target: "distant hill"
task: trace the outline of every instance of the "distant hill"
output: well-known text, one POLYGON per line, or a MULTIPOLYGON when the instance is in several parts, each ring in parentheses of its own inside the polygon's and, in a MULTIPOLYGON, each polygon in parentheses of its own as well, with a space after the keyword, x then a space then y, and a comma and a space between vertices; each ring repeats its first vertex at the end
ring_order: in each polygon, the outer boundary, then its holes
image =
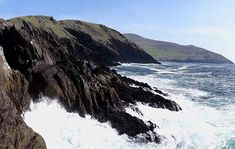
MULTIPOLYGON (((116 65, 120 62, 125 63, 158 63, 154 58, 145 52, 142 48, 130 41, 120 33, 103 25, 96 24, 75 20, 63 20, 59 21, 47 16, 25 16, 6 20, 0 19, 0 149, 4 148, 27 149, 46 149, 46 141, 37 133, 32 130, 24 121, 22 114, 30 109, 30 103, 44 101, 45 97, 49 100, 57 100, 66 111, 76 113, 77 117, 85 117, 87 114, 101 122, 109 122, 112 127, 121 135, 125 134, 133 139, 133 143, 137 139, 141 142, 154 142, 159 143, 161 139, 158 134, 154 132, 155 124, 150 121, 146 123, 141 119, 128 114, 124 109, 140 102, 148 105, 154 108, 163 108, 173 111, 177 111, 181 110, 180 106, 175 102, 164 98, 160 90, 150 87, 148 84, 139 82, 123 76, 105 66, 116 65), (154 90, 159 93, 155 95, 154 90)), ((38 119, 40 124, 43 122, 38 119)))
MULTIPOLYGON (((18 17, 8 20, 0 20, 0 29, 6 26, 13 29, 19 29, 18 34, 22 35, 23 40, 30 41, 26 44, 29 44, 39 42, 37 46, 41 46, 43 50, 50 45, 43 45, 46 47, 42 47, 43 43, 45 43, 44 38, 40 42, 37 35, 34 40, 31 36, 34 33, 27 32, 24 30, 30 27, 31 32, 35 30, 39 30, 45 33, 45 38, 49 38, 52 40, 51 36, 60 38, 58 39, 63 39, 63 46, 69 50, 73 50, 78 53, 77 57, 91 61, 98 65, 117 65, 119 62, 124 63, 158 63, 154 58, 147 53, 141 48, 132 42, 129 42, 129 40, 119 32, 104 25, 91 23, 86 22, 77 20, 63 20, 57 21, 51 17, 43 16, 26 16, 22 17, 18 17)), ((5 38, 0 40, 0 45, 5 49, 3 42, 8 39, 5 38)), ((30 52, 28 57, 33 57, 30 52)), ((54 41, 57 43, 52 43, 58 45, 57 40, 54 41)), ((15 38, 10 40, 17 40, 15 36, 15 38)), ((15 60, 12 58, 13 62, 15 60)), ((13 54, 16 52, 12 52, 13 54)), ((13 57, 12 55, 9 57, 13 57)), ((23 47, 22 45, 19 46, 23 47)))
POLYGON ((156 59, 160 61, 169 61, 184 62, 188 62, 209 63, 234 63, 221 55, 207 50, 202 48, 191 45, 181 45, 174 43, 162 41, 159 41, 145 38, 135 34, 124 34, 127 38, 135 43, 141 47, 148 53, 154 57, 156 59))

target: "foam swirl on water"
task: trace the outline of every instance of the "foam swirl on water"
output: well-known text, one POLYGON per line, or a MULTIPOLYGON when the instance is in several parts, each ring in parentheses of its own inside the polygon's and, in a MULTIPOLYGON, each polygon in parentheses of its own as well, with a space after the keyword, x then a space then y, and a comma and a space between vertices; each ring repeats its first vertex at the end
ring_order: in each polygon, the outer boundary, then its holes
MULTIPOLYGON (((220 72, 221 67, 226 67, 223 69, 231 69, 226 66, 220 66, 216 69, 216 65, 203 66, 194 64, 172 64, 168 64, 170 68, 167 66, 168 75, 164 75, 160 72, 156 71, 151 74, 139 75, 131 72, 127 73, 124 71, 120 71, 121 74, 132 74, 126 76, 138 80, 147 83, 154 87, 155 86, 164 91, 169 93, 169 99, 176 101, 181 106, 183 110, 179 112, 174 112, 163 109, 157 109, 146 106, 140 103, 137 105, 138 109, 142 112, 143 116, 136 113, 131 109, 127 108, 128 113, 144 120, 150 120, 160 126, 155 131, 159 134, 166 137, 164 142, 165 148, 171 148, 196 149, 200 148, 219 149, 231 149, 235 148, 235 103, 235 91, 230 81, 235 80, 234 70, 235 70, 233 65, 231 70, 227 72, 231 72, 224 77, 224 72, 220 72), (203 87, 198 85, 199 81, 208 83, 202 83, 203 87), (228 92, 230 94, 224 94, 224 92, 228 92), (231 97, 229 101, 225 99, 231 97), (201 91, 200 87, 205 89, 201 91), (225 80, 225 82, 221 82, 221 80, 225 80), (226 80, 227 77, 231 80, 226 80), (208 86, 211 84, 215 86, 208 86), (180 65, 177 68, 176 65, 180 65), (206 73, 205 71, 204 67, 206 68, 206 73), (197 71, 193 69, 198 69, 197 71), (180 66, 185 65, 187 66, 180 66)), ((145 65, 144 68, 151 67, 158 69, 165 69, 165 67, 156 65, 145 65)), ((135 67, 143 67, 141 66, 135 65, 135 67)))
POLYGON ((174 112, 163 109, 156 109, 139 103, 135 106, 139 108, 143 115, 138 114, 130 108, 125 109, 130 114, 146 121, 150 120, 160 127, 154 130, 163 137, 162 144, 156 144, 152 143, 146 144, 139 144, 130 139, 125 135, 120 136, 115 129, 112 129, 108 123, 100 123, 88 116, 85 118, 80 117, 78 114, 66 112, 55 100, 49 103, 45 100, 39 104, 31 103, 31 107, 32 111, 25 113, 24 117, 27 124, 43 136, 49 149, 75 149, 79 148, 84 149, 98 149, 102 148, 125 149, 137 148, 154 149, 158 148, 169 149, 196 149, 200 148, 205 149, 235 149, 235 92, 234 88, 235 76, 235 71, 234 67, 210 65, 207 66, 191 64, 182 64, 168 63, 164 65, 142 64, 144 65, 132 64, 126 64, 115 68, 121 74, 139 81, 148 83, 152 86, 157 87, 165 92, 169 93, 168 98, 175 101, 181 106, 183 110, 179 112, 174 112), (227 72, 223 71, 219 71, 226 68, 227 72))
POLYGON ((77 113, 69 113, 63 108, 54 100, 49 102, 49 99, 44 98, 42 102, 38 103, 31 103, 31 111, 25 113, 24 116, 25 122, 37 132, 42 135, 45 140, 48 149, 108 149, 112 148, 119 149, 130 149, 134 148, 139 149, 145 148, 150 149, 159 148, 156 144, 152 143, 146 144, 139 144, 135 143, 131 140, 125 135, 120 136, 115 129, 111 128, 110 123, 101 123, 96 120, 92 119, 89 115, 84 118, 80 117, 77 113))

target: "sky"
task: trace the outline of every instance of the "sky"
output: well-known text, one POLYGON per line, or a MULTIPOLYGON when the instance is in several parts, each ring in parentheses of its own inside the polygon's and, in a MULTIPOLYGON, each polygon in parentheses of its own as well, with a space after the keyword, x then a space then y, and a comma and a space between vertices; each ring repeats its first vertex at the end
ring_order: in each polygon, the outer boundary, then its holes
POLYGON ((52 16, 57 19, 77 19, 106 25, 119 31, 122 33, 135 33, 147 38, 178 43, 186 45, 195 45, 223 55, 231 60, 235 63, 235 4, 234 0, 65 0, 0 0, 0 17, 6 19, 18 16, 31 15, 43 15, 52 16))

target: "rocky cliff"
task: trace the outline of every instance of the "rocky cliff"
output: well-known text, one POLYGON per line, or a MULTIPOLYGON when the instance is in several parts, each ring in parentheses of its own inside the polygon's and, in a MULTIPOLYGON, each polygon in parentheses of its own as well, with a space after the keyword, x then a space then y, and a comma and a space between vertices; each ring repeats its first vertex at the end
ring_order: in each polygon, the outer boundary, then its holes
POLYGON ((19 71, 10 69, 6 61, 4 56, 2 47, 0 47, 0 148, 9 148, 13 149, 16 148, 18 149, 25 148, 29 149, 34 148, 46 148, 45 142, 41 136, 33 131, 33 130, 26 125, 21 116, 22 113, 29 109, 30 97, 27 91, 28 86, 28 82, 25 78, 19 71))
POLYGON ((59 23, 63 26, 65 30, 75 37, 77 41, 78 41, 85 47, 90 50, 93 56, 87 56, 93 58, 90 60, 94 60, 96 63, 103 63, 107 64, 119 62, 145 63, 159 63, 149 55, 142 49, 135 44, 132 44, 134 43, 128 41, 127 38, 120 33, 114 30, 103 25, 95 24, 81 21, 69 20, 65 20, 63 21, 59 21, 59 23))
POLYGON ((154 59, 134 44, 128 42, 128 40, 119 33, 107 27, 78 21, 57 21, 50 17, 38 16, 30 16, 28 17, 22 17, 9 20, 1 20, 0 25, 0 44, 3 48, 1 56, 1 86, 0 101, 1 105, 0 109, 1 113, 0 118, 2 127, 0 127, 0 147, 4 147, 9 146, 13 148, 46 148, 45 144, 41 136, 26 126, 21 116, 23 112, 29 109, 30 99, 37 102, 40 97, 45 96, 56 99, 70 112, 75 112, 82 116, 88 114, 102 122, 110 121, 112 127, 117 129, 120 134, 126 134, 131 137, 135 137, 139 134, 143 134, 142 141, 160 142, 158 135, 153 130, 156 126, 151 122, 147 123, 126 113, 124 107, 141 102, 156 108, 166 108, 173 111, 181 110, 178 104, 159 95, 154 93, 152 88, 146 84, 121 76, 114 71, 103 65, 113 65, 119 62, 146 62, 157 63, 154 59), (133 84, 140 87, 131 87, 133 84))

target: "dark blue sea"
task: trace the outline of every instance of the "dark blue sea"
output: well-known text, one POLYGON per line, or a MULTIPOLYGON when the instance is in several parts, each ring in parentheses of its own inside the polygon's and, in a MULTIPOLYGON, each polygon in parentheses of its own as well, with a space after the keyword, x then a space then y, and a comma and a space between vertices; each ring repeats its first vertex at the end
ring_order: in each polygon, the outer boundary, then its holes
POLYGON ((152 64, 124 64, 111 68, 116 70, 121 74, 139 81, 148 83, 153 87, 158 88, 169 95, 164 97, 176 101, 181 107, 183 111, 177 112, 170 111, 166 109, 158 109, 150 107, 139 102, 133 107, 137 106, 143 115, 141 115, 131 108, 126 108, 126 112, 143 120, 146 122, 150 120, 158 126, 154 131, 161 136, 161 144, 151 143, 139 143, 131 139, 126 135, 118 135, 117 131, 111 127, 109 122, 105 123, 101 123, 92 118, 88 115, 84 118, 75 113, 69 113, 54 100, 48 99, 48 97, 43 97, 41 103, 31 103, 31 111, 27 112, 23 115, 26 123, 35 131, 42 135, 46 142, 48 149, 235 149, 235 65, 198 64, 174 63, 166 63, 164 61, 162 65, 152 64))
POLYGON ((166 138, 162 145, 166 148, 202 149, 235 149, 235 65, 229 64, 202 64, 180 63, 173 63, 163 62, 163 65, 149 64, 123 64, 120 66, 116 67, 117 71, 121 74, 139 81, 145 82, 154 87, 156 87, 169 94, 167 98, 176 101, 182 108, 182 112, 171 112, 167 110, 156 110, 140 104, 138 106, 145 116, 137 115, 131 111, 129 112, 145 120, 149 119, 156 123, 160 127, 156 131, 166 138))

